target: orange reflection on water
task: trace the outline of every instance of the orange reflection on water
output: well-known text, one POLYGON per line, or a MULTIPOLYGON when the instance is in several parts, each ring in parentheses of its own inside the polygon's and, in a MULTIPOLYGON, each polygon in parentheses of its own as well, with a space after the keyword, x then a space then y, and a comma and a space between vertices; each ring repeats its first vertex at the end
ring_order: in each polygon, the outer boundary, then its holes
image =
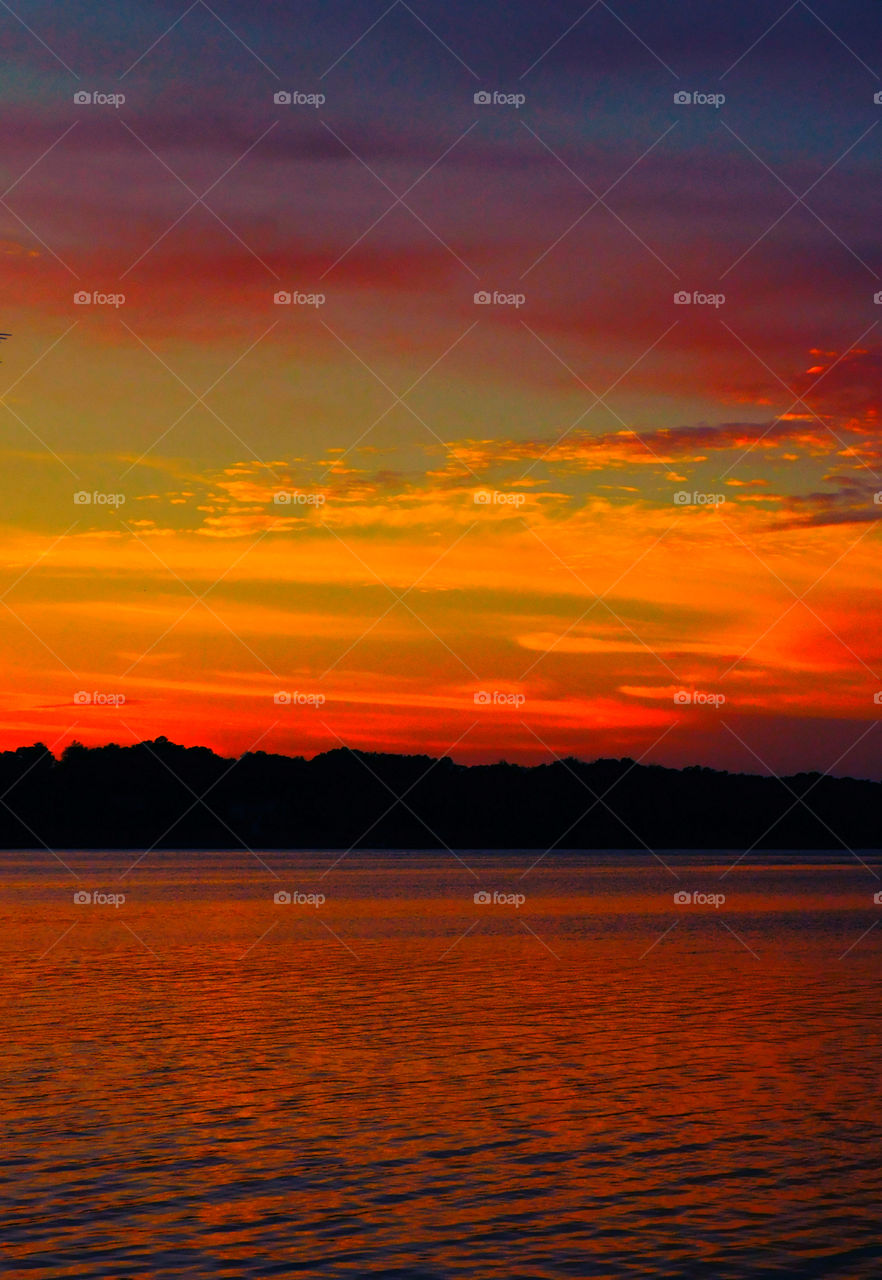
POLYGON ((794 1273, 869 1276, 878 1270, 878 1110, 873 1102, 880 1061, 876 990, 880 943, 872 936, 838 960, 873 919, 872 886, 863 870, 815 861, 725 871, 721 858, 671 858, 679 882, 650 858, 554 857, 526 877, 527 855, 468 855, 474 875, 447 856, 353 856, 323 878, 332 855, 265 855, 279 881, 242 855, 151 855, 121 879, 132 854, 67 855, 85 887, 124 886, 121 906, 75 908, 71 880, 40 855, 5 859, 4 1003, 8 1140, 2 1165, 8 1224, 4 1254, 9 1273, 55 1276, 265 1275, 499 1277, 756 1275, 785 1258, 794 1273), (676 884, 725 886, 725 907, 676 911, 676 884), (475 885, 525 893, 520 907, 476 905, 475 885), (275 906, 278 885, 327 895, 321 907, 275 906))

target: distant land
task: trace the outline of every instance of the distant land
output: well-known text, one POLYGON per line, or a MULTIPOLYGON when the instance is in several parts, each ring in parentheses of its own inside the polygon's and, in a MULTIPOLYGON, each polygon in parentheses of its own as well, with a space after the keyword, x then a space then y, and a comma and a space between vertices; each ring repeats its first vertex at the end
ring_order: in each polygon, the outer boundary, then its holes
POLYGON ((465 766, 446 758, 375 753, 339 748, 309 759, 253 752, 231 760, 203 747, 185 748, 162 738, 129 746, 68 746, 58 760, 43 743, 0 753, 0 848, 110 848, 513 849, 853 849, 882 848, 882 786, 880 782, 803 773, 780 779, 690 766, 681 770, 620 759, 568 760, 528 767, 506 763, 465 766))

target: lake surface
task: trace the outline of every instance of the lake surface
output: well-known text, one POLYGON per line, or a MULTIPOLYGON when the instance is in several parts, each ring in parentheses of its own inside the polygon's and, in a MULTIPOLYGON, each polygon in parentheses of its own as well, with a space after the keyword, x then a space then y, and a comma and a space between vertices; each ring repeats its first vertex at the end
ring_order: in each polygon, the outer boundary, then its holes
POLYGON ((260 854, 192 853, 132 853, 63 853, 69 872, 47 853, 0 853, 3 1030, 2 1271, 6 1277, 357 1276, 518 1280, 582 1277, 871 1277, 882 1272, 882 1040, 879 981, 882 970, 882 861, 878 855, 766 855, 726 872, 738 854, 664 855, 668 869, 647 854, 550 854, 530 870, 536 854, 349 854, 260 854), (74 902, 74 892, 125 896, 125 902, 74 902), (674 902, 676 891, 725 901, 674 902))

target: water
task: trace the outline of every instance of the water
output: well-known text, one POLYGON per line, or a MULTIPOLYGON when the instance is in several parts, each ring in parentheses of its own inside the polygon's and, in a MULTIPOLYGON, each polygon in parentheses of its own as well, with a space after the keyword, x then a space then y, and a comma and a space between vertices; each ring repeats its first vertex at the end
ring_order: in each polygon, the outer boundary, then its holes
POLYGON ((672 874, 647 855, 550 855, 525 876, 533 855, 463 854, 474 875, 449 855, 350 855, 325 877, 333 854, 264 855, 278 879, 245 854, 150 854, 122 879, 135 854, 64 854, 78 881, 46 854, 0 854, 3 1025, 2 1264, 8 1277, 357 1276, 521 1280, 572 1277, 868 1277, 880 1274, 880 1031, 878 981, 882 959, 882 909, 872 898, 882 883, 850 857, 770 855, 721 877, 735 855, 670 856, 672 874), (126 894, 121 905, 73 903, 74 889, 126 894), (723 904, 674 904, 677 889, 726 895, 723 904), (278 889, 327 896, 322 905, 272 902, 278 889), (474 903, 480 889, 525 896, 524 903, 474 903))

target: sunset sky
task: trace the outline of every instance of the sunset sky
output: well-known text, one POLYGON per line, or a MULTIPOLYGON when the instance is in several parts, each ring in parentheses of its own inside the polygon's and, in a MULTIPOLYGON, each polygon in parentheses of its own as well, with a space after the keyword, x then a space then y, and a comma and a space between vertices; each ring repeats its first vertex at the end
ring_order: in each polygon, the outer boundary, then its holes
POLYGON ((882 343, 882 60, 877 3, 578 3, 240 3, 73 3, 0 8, 0 263, 2 493, 0 748, 167 737, 233 754, 253 748, 308 755, 337 746, 449 754, 464 762, 608 755, 754 771, 814 769, 881 777, 882 660, 880 554, 882 343), (77 93, 126 99, 77 103, 77 93), (310 300, 279 305, 279 291, 310 300), (313 100, 276 103, 280 91, 313 100), (74 301, 80 292, 119 302, 74 301))

